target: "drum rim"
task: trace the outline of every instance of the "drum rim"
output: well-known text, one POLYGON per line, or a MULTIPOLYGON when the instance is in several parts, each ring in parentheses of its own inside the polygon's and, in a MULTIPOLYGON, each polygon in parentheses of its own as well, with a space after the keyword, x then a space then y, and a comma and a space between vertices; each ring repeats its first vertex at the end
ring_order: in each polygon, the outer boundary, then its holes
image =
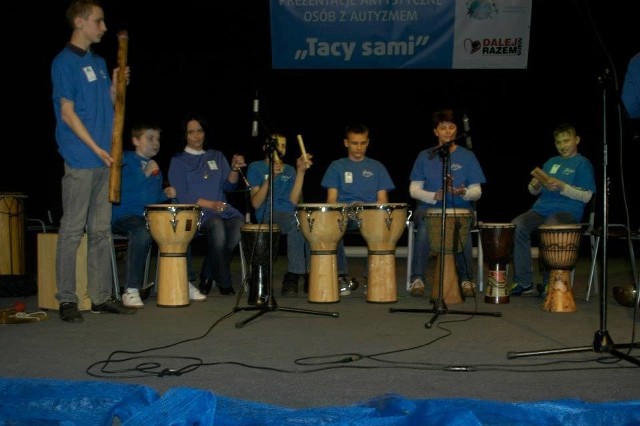
POLYGON ((575 230, 582 229, 582 225, 580 224, 566 224, 552 225, 542 224, 544 225, 540 225, 538 229, 547 230, 575 230))
POLYGON ((359 203, 355 205, 352 207, 357 208, 361 207, 364 209, 384 209, 388 207, 389 206, 402 206, 399 208, 408 207, 408 203, 359 203))
POLYGON ((340 210, 345 208, 349 205, 345 203, 301 203, 296 206, 296 210, 340 210), (307 209, 308 206, 311 209, 307 209))
MULTIPOLYGON (((457 216, 466 215, 473 215, 473 211, 472 209, 460 208, 446 208, 445 210, 445 214, 454 213, 453 215, 459 215, 457 216)), ((430 214, 437 214, 441 214, 442 210, 441 208, 427 208, 425 211, 425 215, 430 214)))
POLYGON ((201 209, 200 205, 194 204, 149 204, 145 206, 145 210, 167 210, 171 209, 186 210, 190 210, 201 209))
MULTIPOLYGON (((269 229, 269 224, 263 224, 265 223, 260 224, 254 223, 246 223, 241 226, 240 230, 242 231, 243 229, 252 231, 255 230, 263 230, 268 231, 269 229)), ((279 225, 274 223, 273 226, 273 230, 277 229, 278 231, 280 230, 280 226, 279 225)))
POLYGON ((480 228, 499 228, 497 227, 506 228, 515 228, 516 226, 515 224, 511 223, 503 223, 495 222, 497 223, 486 222, 482 222, 484 223, 479 223, 478 226, 480 228))

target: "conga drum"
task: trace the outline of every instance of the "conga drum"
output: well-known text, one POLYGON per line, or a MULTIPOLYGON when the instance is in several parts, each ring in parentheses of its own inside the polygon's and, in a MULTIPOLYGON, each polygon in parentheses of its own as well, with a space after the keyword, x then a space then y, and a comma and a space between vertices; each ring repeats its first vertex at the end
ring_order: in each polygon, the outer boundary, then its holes
POLYGON ((0 194, 0 275, 25 275, 25 208, 24 201, 27 197, 24 193, 10 192, 0 194))
MULTIPOLYGON (((242 248, 244 256, 247 260, 250 266, 250 278, 248 300, 248 305, 263 305, 268 302, 270 294, 270 289, 269 284, 271 277, 270 261, 276 259, 278 251, 280 232, 280 228, 277 224, 273 224, 273 231, 270 235, 269 228, 269 224, 245 224, 240 228, 242 243, 242 248), (270 239, 272 240, 271 244, 271 257, 270 254, 270 239)), ((275 302, 274 295, 271 293, 272 302, 275 302)))
POLYGON ((180 307, 189 306, 187 252, 189 244, 199 228, 203 210, 196 204, 152 204, 146 206, 144 214, 147 226, 152 237, 159 247, 159 252, 156 282, 157 288, 157 305, 161 307, 180 307))
POLYGON ((509 303, 510 299, 509 289, 507 287, 507 265, 510 263, 513 253, 515 241, 515 225, 510 223, 483 223, 479 225, 484 256, 488 264, 488 273, 487 286, 484 299, 485 303, 504 304, 509 303))
POLYGON ((578 259, 580 242, 582 234, 582 227, 578 224, 567 224, 563 225, 542 225, 538 228, 541 253, 544 263, 549 270, 549 279, 546 297, 542 309, 549 312, 575 312, 576 306, 572 290, 570 278, 570 272, 575 266, 578 259))
POLYGON ((443 298, 446 304, 458 304, 463 302, 462 296, 455 264, 455 253, 461 252, 467 240, 474 218, 472 211, 467 209, 455 209, 449 208, 445 209, 445 238, 443 242, 441 237, 442 209, 438 208, 427 209, 423 218, 426 222, 430 245, 430 250, 438 255, 431 298, 436 299, 440 298, 439 283, 442 275, 443 285, 443 298), (443 267, 441 272, 441 260, 440 256, 442 251, 444 252, 443 267))
POLYGON ((318 204, 318 203, 299 204, 296 208, 295 216, 299 229, 309 244, 311 257, 310 262, 308 301, 312 303, 335 303, 340 301, 337 268, 337 247, 346 230, 347 222, 347 204, 341 203, 318 204))
POLYGON ((406 203, 390 204, 363 203, 353 206, 353 212, 361 234, 367 243, 368 249, 368 271, 367 302, 374 303, 397 303, 396 256, 395 258, 396 245, 406 226, 408 207, 406 203))

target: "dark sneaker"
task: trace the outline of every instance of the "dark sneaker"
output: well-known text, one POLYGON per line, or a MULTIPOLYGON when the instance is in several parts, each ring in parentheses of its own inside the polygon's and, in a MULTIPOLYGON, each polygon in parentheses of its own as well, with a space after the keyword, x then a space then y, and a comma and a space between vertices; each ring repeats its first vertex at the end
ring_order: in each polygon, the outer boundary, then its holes
POLYGON ((533 284, 529 284, 528 286, 524 286, 520 284, 514 284, 511 288, 511 293, 509 293, 513 296, 520 296, 524 294, 528 294, 532 293, 533 289, 533 284))
POLYGON ((286 272, 282 284, 281 296, 293 296, 297 295, 298 291, 298 285, 299 275, 294 273, 286 272))
POLYGON ((92 312, 99 313, 104 313, 127 314, 132 314, 136 313, 137 309, 125 307, 121 301, 113 297, 111 297, 104 302, 97 305, 92 303, 92 312))
POLYGON ((543 284, 538 284, 537 283, 536 288, 538 292, 538 296, 541 298, 546 298, 547 294, 547 286, 543 284))
POLYGON ((61 319, 66 322, 83 322, 83 318, 80 312, 79 312, 77 303, 73 302, 62 302, 59 307, 59 314, 61 319))
POLYGON ((235 295, 236 293, 233 287, 223 288, 219 287, 219 293, 222 295, 235 295))

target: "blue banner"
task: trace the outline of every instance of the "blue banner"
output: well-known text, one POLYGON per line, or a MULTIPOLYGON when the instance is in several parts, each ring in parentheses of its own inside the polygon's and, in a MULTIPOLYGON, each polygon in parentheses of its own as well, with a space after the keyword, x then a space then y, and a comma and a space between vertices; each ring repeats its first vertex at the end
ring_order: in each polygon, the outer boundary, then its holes
POLYGON ((424 69, 526 68, 528 52, 532 0, 271 0, 272 67, 278 69, 424 69))

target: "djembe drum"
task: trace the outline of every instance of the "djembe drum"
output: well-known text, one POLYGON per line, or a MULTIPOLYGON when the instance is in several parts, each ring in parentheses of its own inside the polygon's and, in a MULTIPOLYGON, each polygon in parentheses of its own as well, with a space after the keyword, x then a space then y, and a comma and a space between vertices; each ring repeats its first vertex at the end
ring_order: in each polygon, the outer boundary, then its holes
POLYGON ((387 204, 364 203, 353 206, 353 214, 363 237, 367 243, 368 249, 368 271, 367 302, 374 303, 397 303, 396 256, 395 258, 396 245, 406 226, 408 207, 407 203, 387 204))
POLYGON ((308 296, 308 301, 312 303, 332 303, 339 302, 340 298, 337 269, 337 247, 346 230, 347 222, 347 204, 339 203, 332 204, 299 204, 296 208, 295 216, 299 229, 309 244, 310 250, 310 266, 308 296))
POLYGON ((578 224, 569 224, 565 225, 542 225, 538 228, 542 259, 549 271, 549 278, 546 297, 543 306, 543 310, 551 312, 575 312, 576 306, 570 282, 570 272, 575 266, 578 259, 580 241, 582 234, 582 227, 578 224))
POLYGON ((189 306, 187 255, 188 246, 199 228, 202 215, 201 206, 189 204, 154 204, 145 206, 144 216, 151 235, 159 247, 157 274, 157 305, 161 307, 180 307, 189 306))
POLYGON ((245 224, 240 228, 244 257, 248 260, 250 267, 250 278, 248 300, 248 305, 264 305, 274 295, 269 292, 269 283, 271 279, 271 260, 276 258, 278 251, 280 233, 281 233, 279 225, 273 223, 273 232, 269 233, 269 224, 245 224), (270 239, 272 240, 270 252, 270 239))
POLYGON ((487 287, 485 291, 485 303, 504 304, 509 303, 510 299, 509 291, 507 287, 507 266, 512 258, 515 240, 515 225, 510 223, 483 223, 479 225, 481 235, 482 247, 488 265, 488 272, 487 287))
POLYGON ((0 275, 25 275, 25 205, 24 201, 27 197, 24 193, 11 192, 0 194, 0 275))
POLYGON ((429 239, 431 252, 436 253, 438 257, 431 298, 435 300, 440 297, 439 285, 441 277, 443 281, 443 298, 446 304, 458 304, 463 302, 462 294, 459 286, 454 254, 462 251, 474 219, 472 211, 467 209, 445 209, 445 242, 441 237, 442 209, 436 208, 426 209, 425 218, 429 239), (441 260, 440 256, 442 251, 444 252, 444 266, 441 272, 441 260))

